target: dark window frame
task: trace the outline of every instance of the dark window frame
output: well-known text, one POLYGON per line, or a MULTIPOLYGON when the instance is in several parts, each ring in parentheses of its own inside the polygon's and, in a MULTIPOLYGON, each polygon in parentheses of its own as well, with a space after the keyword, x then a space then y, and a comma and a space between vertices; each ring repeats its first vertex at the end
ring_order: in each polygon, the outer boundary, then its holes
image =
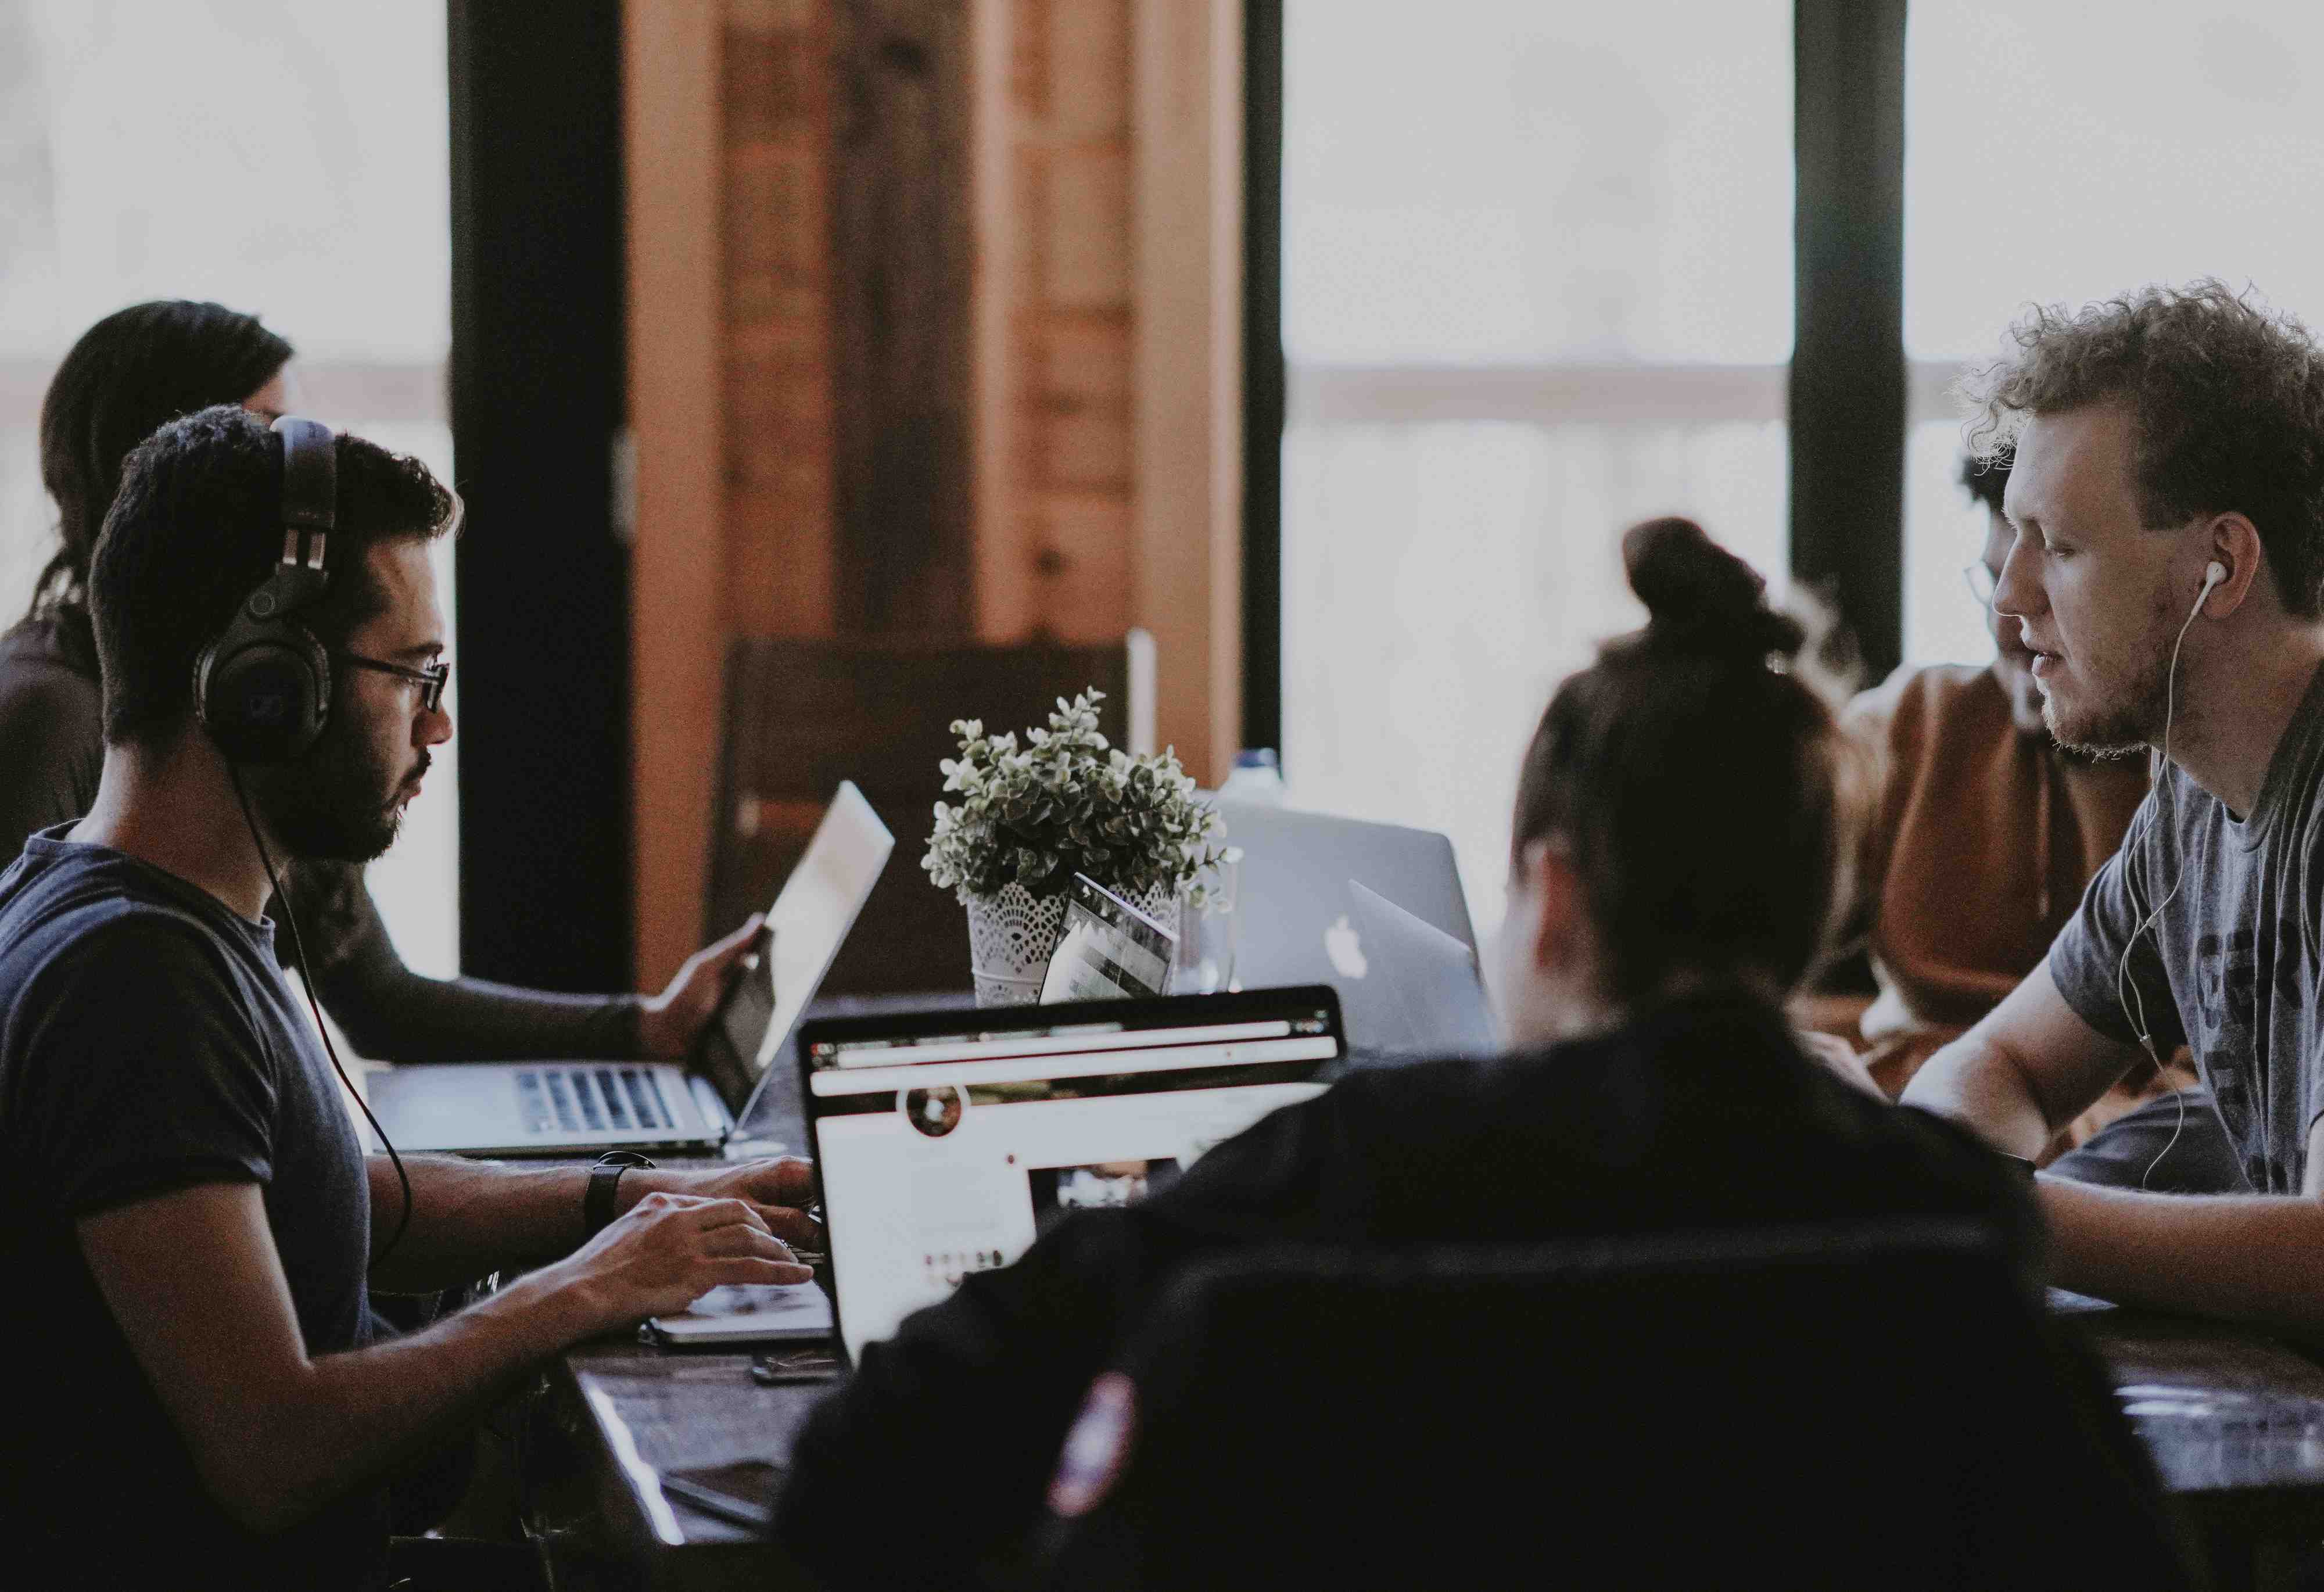
POLYGON ((476 0, 447 0, 453 336, 448 373, 456 484, 467 502, 469 529, 456 548, 456 655, 465 684, 459 705, 461 958, 464 972, 538 988, 601 991, 632 988, 630 553, 615 525, 613 450, 627 411, 619 0, 575 0, 546 29, 527 11, 476 0))

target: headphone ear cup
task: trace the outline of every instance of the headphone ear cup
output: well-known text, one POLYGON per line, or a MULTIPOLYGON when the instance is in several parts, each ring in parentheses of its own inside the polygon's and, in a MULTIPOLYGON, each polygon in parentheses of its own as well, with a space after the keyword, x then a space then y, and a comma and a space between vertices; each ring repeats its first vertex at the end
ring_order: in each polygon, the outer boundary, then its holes
POLYGON ((330 679, 327 655, 302 625, 252 621, 242 613, 226 633, 204 649, 198 658, 195 683, 198 716, 214 742, 230 760, 249 765, 290 761, 310 749, 328 722, 330 679))

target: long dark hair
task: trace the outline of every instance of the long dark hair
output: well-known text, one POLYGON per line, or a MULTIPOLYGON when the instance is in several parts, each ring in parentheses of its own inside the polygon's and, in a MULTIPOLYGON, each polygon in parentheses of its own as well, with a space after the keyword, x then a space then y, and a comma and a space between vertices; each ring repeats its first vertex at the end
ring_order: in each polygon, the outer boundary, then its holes
POLYGON ((90 560, 106 516, 120 485, 124 460, 136 446, 171 419, 221 403, 240 403, 266 385, 293 355, 292 345, 250 316, 208 301, 158 300, 125 308, 100 320, 78 340, 53 376, 43 400, 40 435, 42 483, 59 508, 60 547, 37 580, 28 617, 56 623, 61 641, 95 673, 96 660, 86 594, 90 560))
POLYGON ((1786 995, 1816 962, 1826 943, 1840 863, 1841 740, 1829 704, 1790 668, 1806 637, 1797 621, 1766 607, 1761 578, 1690 520, 1664 518, 1631 529, 1622 545, 1630 585, 1650 611, 1647 627, 1606 644, 1596 663, 1562 683, 1525 757, 1513 825, 1513 857, 1536 840, 1554 835, 1568 846, 1601 940, 1609 995, 1628 1004, 1650 999, 1674 973, 1757 982, 1786 995))

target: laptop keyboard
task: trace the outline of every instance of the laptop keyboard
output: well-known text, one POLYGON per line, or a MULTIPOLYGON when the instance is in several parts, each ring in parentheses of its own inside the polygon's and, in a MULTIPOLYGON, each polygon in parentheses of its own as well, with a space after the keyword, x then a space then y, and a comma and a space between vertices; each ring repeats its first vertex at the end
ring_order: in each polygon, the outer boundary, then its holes
POLYGON ((521 1070, 517 1074, 520 1117, 526 1133, 672 1130, 677 1126, 654 1072, 634 1066, 549 1067, 521 1070))

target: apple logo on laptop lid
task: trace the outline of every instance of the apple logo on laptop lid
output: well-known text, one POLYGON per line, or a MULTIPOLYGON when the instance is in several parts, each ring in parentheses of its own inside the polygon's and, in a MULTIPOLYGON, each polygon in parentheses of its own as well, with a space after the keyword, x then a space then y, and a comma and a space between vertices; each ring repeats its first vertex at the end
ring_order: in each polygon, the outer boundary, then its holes
POLYGON ((1348 915, 1342 912, 1324 933, 1325 952, 1333 968, 1343 977, 1352 980, 1360 980, 1366 977, 1369 968, 1358 932, 1351 925, 1348 915))

